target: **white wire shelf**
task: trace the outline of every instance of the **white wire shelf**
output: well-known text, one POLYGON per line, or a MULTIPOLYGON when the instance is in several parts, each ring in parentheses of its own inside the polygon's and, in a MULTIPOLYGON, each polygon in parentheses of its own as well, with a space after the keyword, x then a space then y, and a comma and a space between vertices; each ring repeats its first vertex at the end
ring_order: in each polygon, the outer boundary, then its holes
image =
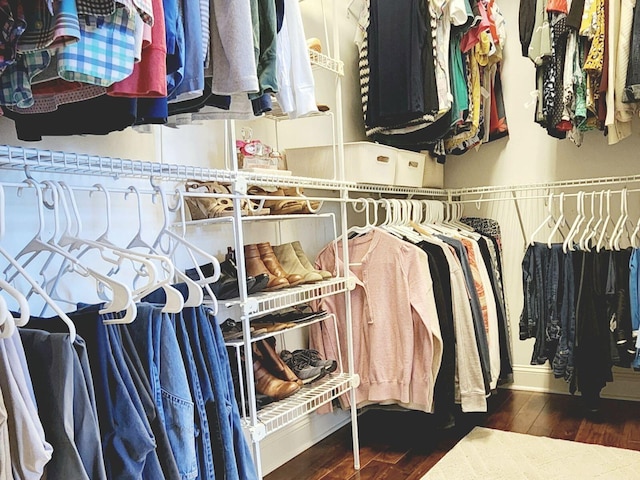
POLYGON ((347 187, 349 190, 358 192, 381 193, 396 194, 433 196, 444 197, 448 197, 448 191, 444 189, 420 187, 412 187, 387 185, 356 183, 354 187, 347 187))
MULTIPOLYGON (((317 317, 311 320, 298 322, 295 326, 278 331, 265 333, 251 336, 251 341, 252 343, 260 340, 290 332, 306 327, 316 323, 322 322, 334 317, 328 314, 317 317)), ((244 344, 242 337, 237 339, 225 341, 225 344, 230 347, 237 348, 242 348, 244 344)))
POLYGON ((51 173, 80 174, 98 176, 145 178, 155 178, 167 180, 182 180, 193 179, 229 182, 233 178, 230 171, 191 166, 97 156, 93 155, 46 150, 0 145, 0 168, 20 170, 26 168, 30 171, 34 171, 51 173))
POLYGON ((260 433, 267 435, 276 431, 288 425, 307 414, 312 412, 350 390, 352 386, 356 387, 360 381, 358 375, 341 373, 339 374, 330 374, 316 382, 302 387, 300 391, 285 399, 268 405, 257 412, 257 416, 265 431, 260 433))
MULTIPOLYGON (((353 281, 346 278, 334 278, 312 284, 308 284, 287 288, 273 292, 262 292, 254 294, 249 297, 244 305, 244 314, 250 318, 254 318, 264 314, 270 313, 290 307, 322 298, 331 295, 342 293, 349 290, 349 284, 353 281)), ((242 316, 242 305, 240 299, 219 301, 220 311, 218 315, 226 314, 232 318, 239 318, 238 313, 242 316), (224 307, 232 312, 221 312, 224 307), (234 310, 240 310, 239 312, 233 313, 234 310)))
POLYGON ((316 66, 325 69, 334 73, 341 76, 344 76, 344 62, 336 60, 313 49, 308 49, 309 55, 309 59, 312 66, 316 66))
MULTIPOLYGON (((330 213, 318 213, 316 214, 298 214, 276 215, 262 215, 258 216, 244 215, 240 218, 242 222, 280 221, 292 220, 315 219, 319 219, 332 218, 334 215, 330 213)), ((203 227, 208 225, 225 224, 231 223, 233 220, 233 216, 227 216, 223 217, 220 217, 196 220, 185 221, 184 225, 191 227, 203 227)), ((177 228, 181 227, 183 224, 181 222, 172 223, 172 227, 177 228)))

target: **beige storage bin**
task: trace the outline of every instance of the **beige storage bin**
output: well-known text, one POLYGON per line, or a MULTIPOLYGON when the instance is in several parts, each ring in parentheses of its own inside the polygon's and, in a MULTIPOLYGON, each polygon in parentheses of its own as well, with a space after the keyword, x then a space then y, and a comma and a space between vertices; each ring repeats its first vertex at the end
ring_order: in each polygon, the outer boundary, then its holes
MULTIPOLYGON (((370 142, 353 142, 344 144, 345 160, 345 180, 354 182, 393 185, 395 176, 397 159, 397 149, 383 145, 370 142)), ((287 169, 291 171, 293 175, 307 177, 331 179, 337 177, 334 173, 334 162, 333 147, 329 146, 294 148, 290 148, 286 150, 287 169)))
POLYGON ((425 161, 425 154, 411 151, 398 149, 397 152, 398 158, 396 166, 394 185, 409 187, 421 187, 423 181, 425 161))
POLYGON ((439 163, 432 157, 428 151, 422 152, 425 157, 424 171, 422 179, 422 186, 430 188, 444 188, 444 165, 439 163))

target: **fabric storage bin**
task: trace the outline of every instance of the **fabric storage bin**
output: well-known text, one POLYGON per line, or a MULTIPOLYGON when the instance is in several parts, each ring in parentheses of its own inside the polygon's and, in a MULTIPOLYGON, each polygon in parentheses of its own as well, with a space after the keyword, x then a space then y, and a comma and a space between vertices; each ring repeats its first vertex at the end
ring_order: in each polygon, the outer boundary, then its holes
MULTIPOLYGON (((344 144, 345 180, 355 182, 392 185, 394 183, 398 154, 395 148, 370 142, 353 142, 344 144)), ((291 171, 293 175, 298 176, 332 179, 337 177, 334 171, 334 150, 332 145, 326 146, 294 148, 286 149, 286 155, 287 169, 291 171)))
POLYGON ((424 171, 422 179, 422 187, 435 188, 444 188, 444 165, 438 162, 432 157, 428 151, 423 151, 424 157, 425 155, 424 171))
POLYGON ((406 150, 399 150, 397 150, 398 159, 397 157, 394 185, 410 187, 421 187, 423 181, 425 162, 426 158, 425 154, 406 150))

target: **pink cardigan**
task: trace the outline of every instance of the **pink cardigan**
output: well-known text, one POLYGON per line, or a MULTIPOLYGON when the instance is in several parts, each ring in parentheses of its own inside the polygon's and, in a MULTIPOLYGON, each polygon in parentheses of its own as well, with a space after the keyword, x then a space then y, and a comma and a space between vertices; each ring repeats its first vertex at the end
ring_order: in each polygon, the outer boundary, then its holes
MULTIPOLYGON (((371 403, 393 403, 428 412, 433 411, 433 389, 442 358, 442 343, 427 256, 423 250, 377 228, 348 241, 351 268, 349 273, 356 278, 356 288, 350 292, 354 340, 355 373, 359 373, 361 382, 356 391, 357 406, 361 407, 371 403)), ((324 358, 338 359, 337 341, 331 320, 312 325, 310 333, 310 347, 318 350, 324 358)), ((321 300, 320 307, 336 315, 344 369, 348 369, 344 310, 345 298, 342 293, 321 300)), ((316 261, 317 267, 344 276, 344 267, 341 256, 342 243, 328 244, 320 253, 316 261)), ((344 406, 349 405, 346 394, 342 400, 344 406)))

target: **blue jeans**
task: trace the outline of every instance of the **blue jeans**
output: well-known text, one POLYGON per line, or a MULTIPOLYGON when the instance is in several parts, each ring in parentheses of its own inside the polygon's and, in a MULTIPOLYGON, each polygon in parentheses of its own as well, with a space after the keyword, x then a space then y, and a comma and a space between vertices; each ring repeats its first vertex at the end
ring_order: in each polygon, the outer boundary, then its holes
MULTIPOLYGON (((53 456, 46 469, 48 478, 66 478, 99 480, 107 478, 104 463, 97 413, 88 392, 80 360, 69 339, 69 334, 51 333, 40 330, 19 329, 33 383, 36 399, 40 406, 39 414, 48 439, 54 449, 53 456)), ((76 342, 85 344, 81 337, 77 337, 76 342)))
MULTIPOLYGON (((202 364, 196 361, 196 357, 201 358, 203 352, 193 352, 187 327, 182 314, 174 315, 175 329, 183 356, 195 405, 196 441, 196 450, 198 461, 198 480, 211 480, 216 479, 214 463, 214 457, 212 449, 210 425, 208 417, 207 400, 212 401, 212 397, 207 393, 211 391, 210 382, 207 373, 202 364), (207 392, 206 400, 204 392, 207 392)), ((184 309, 188 311, 193 309, 184 309)))
POLYGON ((231 431, 232 435, 231 439, 222 436, 226 452, 228 453, 230 439, 234 453, 238 473, 241 480, 250 480, 257 479, 257 474, 249 446, 243 432, 239 411, 234 392, 234 388, 229 360, 222 333, 214 317, 209 317, 204 308, 200 307, 196 310, 203 335, 201 339, 212 364, 217 364, 219 368, 217 372, 212 368, 214 388, 226 407, 221 411, 227 414, 220 417, 222 432, 231 431))
POLYGON ((178 342, 169 316, 161 312, 161 308, 147 303, 139 303, 137 319, 127 327, 137 348, 148 377, 159 414, 167 432, 172 451, 181 477, 185 480, 197 478, 197 466, 194 425, 194 406, 190 391, 185 368, 178 342))
MULTIPOLYGON (((117 325, 118 334, 122 343, 122 353, 137 392, 143 405, 144 411, 156 441, 156 452, 162 472, 163 480, 180 480, 181 478, 171 448, 166 430, 159 416, 158 409, 153 400, 151 388, 133 341, 126 326, 124 325, 117 325)), ((154 477, 144 476, 150 480, 154 480, 154 477)))
POLYGON ((571 382, 573 376, 574 366, 573 352, 575 343, 576 325, 576 299, 575 276, 573 268, 573 256, 571 250, 563 257, 562 276, 562 290, 563 292, 561 304, 561 333, 555 355, 552 364, 555 378, 563 378, 567 382, 571 382))

